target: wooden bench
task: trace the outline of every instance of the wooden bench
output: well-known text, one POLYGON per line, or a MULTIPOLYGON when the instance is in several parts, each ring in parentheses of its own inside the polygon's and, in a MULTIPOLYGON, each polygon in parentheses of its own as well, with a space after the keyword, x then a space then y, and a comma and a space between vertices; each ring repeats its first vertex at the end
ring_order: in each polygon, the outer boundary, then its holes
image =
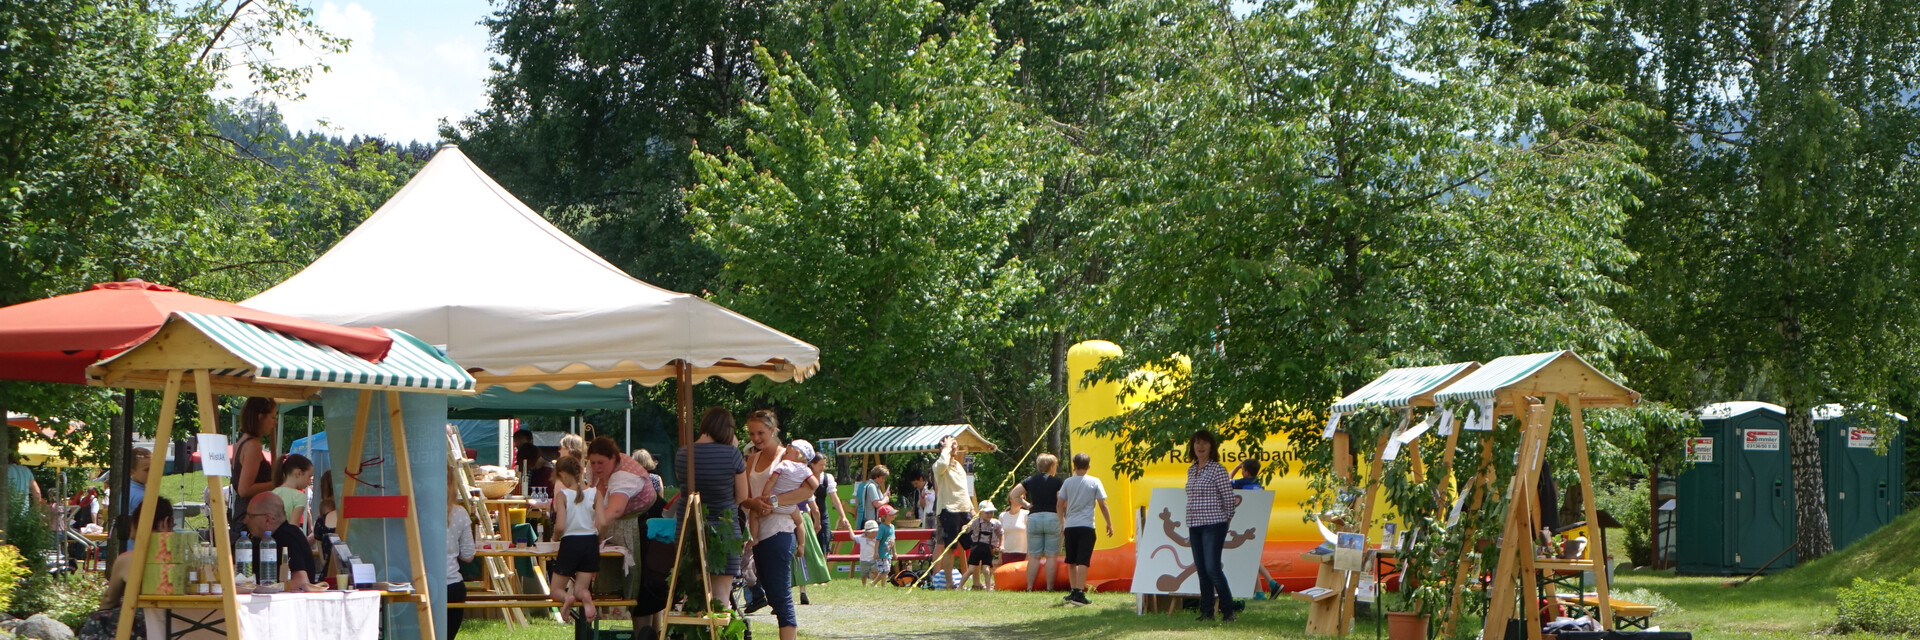
MULTIPOLYGON (((1607 600, 1613 615, 1615 629, 1647 629, 1650 625, 1650 618, 1656 612, 1657 607, 1612 597, 1607 600)), ((1599 613, 1597 594, 1588 593, 1578 597, 1567 595, 1556 596, 1560 604, 1579 613, 1598 619, 1599 613)))
MULTIPOLYGON (((933 529, 896 529, 895 533, 896 551, 893 562, 918 561, 930 561, 935 557, 930 545, 923 546, 918 543, 931 541, 933 529), (904 541, 916 543, 912 551, 902 553, 897 550, 897 544, 904 541)), ((831 563, 853 563, 859 560, 858 553, 851 554, 826 554, 826 560, 831 563)), ((832 534, 832 543, 852 543, 854 532, 850 530, 835 530, 832 534)))

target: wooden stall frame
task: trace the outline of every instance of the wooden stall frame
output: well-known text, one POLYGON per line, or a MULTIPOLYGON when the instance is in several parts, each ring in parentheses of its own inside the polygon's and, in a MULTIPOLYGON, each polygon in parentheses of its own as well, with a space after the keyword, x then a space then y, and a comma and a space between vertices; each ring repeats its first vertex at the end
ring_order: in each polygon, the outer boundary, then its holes
MULTIPOLYGON (((224 375, 216 380, 212 371, 250 370, 254 367, 190 323, 169 320, 153 337, 119 355, 88 368, 89 385, 161 389, 162 402, 155 442, 171 440, 180 395, 190 389, 196 396, 201 434, 219 434, 216 393, 253 395, 281 399, 307 399, 325 388, 355 388, 361 392, 349 465, 357 474, 373 389, 387 390, 393 429, 400 432, 399 390, 376 384, 295 382, 277 383, 224 375)), ((222 589, 221 600, 230 638, 240 638, 232 542, 225 534, 232 529, 224 491, 229 478, 211 475, 206 477, 216 560, 229 570, 216 570, 222 589)), ((414 593, 423 596, 429 583, 420 548, 417 513, 404 441, 395 438, 402 492, 410 502, 405 522, 413 564, 414 593)), ((131 638, 134 613, 145 594, 139 593, 153 536, 136 534, 132 551, 140 561, 130 563, 127 580, 131 592, 123 598, 115 632, 117 640, 131 638)), ((151 532, 160 491, 156 489, 143 495, 134 533, 151 532)), ((437 639, 432 610, 424 597, 388 599, 415 603, 420 616, 423 640, 437 639)), ((164 467, 156 464, 149 469, 146 486, 161 487, 164 467)), ((420 389, 424 392, 467 393, 471 391, 420 389)), ((354 484, 349 481, 343 494, 351 495, 354 484)), ((340 527, 344 539, 347 521, 342 517, 340 527)))

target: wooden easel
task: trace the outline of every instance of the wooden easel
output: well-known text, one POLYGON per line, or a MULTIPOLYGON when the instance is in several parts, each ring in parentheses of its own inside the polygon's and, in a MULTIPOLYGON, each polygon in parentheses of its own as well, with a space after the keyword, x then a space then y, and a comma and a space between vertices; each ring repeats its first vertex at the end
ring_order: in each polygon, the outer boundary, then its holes
MULTIPOLYGON (((1546 394, 1536 404, 1516 393, 1510 401, 1514 407, 1525 407, 1524 431, 1520 451, 1520 467, 1510 482, 1508 491, 1509 511, 1499 548, 1499 556, 1489 593, 1489 610, 1484 622, 1483 634, 1504 633, 1507 621, 1514 613, 1516 594, 1524 603, 1540 602, 1540 571, 1585 570, 1594 572, 1600 622, 1603 628, 1613 628, 1609 581, 1606 575, 1604 553, 1594 553, 1592 559, 1546 560, 1547 566, 1538 565, 1534 545, 1541 518, 1537 491, 1555 400, 1568 403, 1575 455, 1588 522, 1598 523, 1583 415, 1579 394, 1546 394)), ((1529 640, 1541 638, 1539 624, 1527 624, 1529 640)))
MULTIPOLYGON (((720 630, 732 622, 732 612, 721 615, 711 610, 711 575, 707 561, 707 546, 704 510, 699 493, 689 486, 684 488, 685 496, 677 544, 685 545, 691 535, 697 546, 696 555, 702 588, 700 606, 709 612, 704 616, 689 615, 693 602, 684 603, 681 615, 671 614, 672 600, 682 568, 680 560, 685 556, 684 549, 677 551, 674 567, 670 574, 668 589, 669 608, 659 628, 659 640, 665 640, 670 627, 677 625, 705 626, 710 640, 718 640, 720 630)), ((675 362, 676 370, 679 429, 682 446, 686 452, 684 477, 690 479, 698 477, 695 472, 696 455, 692 433, 692 402, 693 366, 684 359, 675 362)))

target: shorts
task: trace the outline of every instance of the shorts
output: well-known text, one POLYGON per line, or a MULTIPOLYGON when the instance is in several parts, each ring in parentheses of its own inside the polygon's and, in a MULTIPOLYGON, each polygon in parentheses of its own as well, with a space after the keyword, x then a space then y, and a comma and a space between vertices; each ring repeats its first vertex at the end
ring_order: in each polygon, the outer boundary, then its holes
POLYGON ((1062 533, 1065 562, 1070 565, 1088 566, 1090 563, 1096 540, 1095 529, 1091 527, 1066 527, 1062 533))
POLYGON ((1059 556, 1061 552, 1061 531, 1059 514, 1051 512, 1032 512, 1027 517, 1027 553, 1034 556, 1059 556))
POLYGON ((600 566, 600 546, 598 537, 594 535, 569 535, 561 539, 556 558, 551 565, 551 574, 573 577, 579 572, 596 573, 600 566))
POLYGON ((991 544, 977 543, 969 553, 968 556, 967 564, 972 565, 991 565, 994 557, 994 550, 991 544))
POLYGON ((880 574, 884 576, 890 573, 891 567, 891 559, 878 559, 869 561, 861 561, 857 563, 857 572, 862 576, 874 573, 880 574))
POLYGON ((935 544, 940 547, 945 547, 959 537, 961 532, 974 519, 971 514, 964 512, 956 512, 943 510, 939 513, 935 544))

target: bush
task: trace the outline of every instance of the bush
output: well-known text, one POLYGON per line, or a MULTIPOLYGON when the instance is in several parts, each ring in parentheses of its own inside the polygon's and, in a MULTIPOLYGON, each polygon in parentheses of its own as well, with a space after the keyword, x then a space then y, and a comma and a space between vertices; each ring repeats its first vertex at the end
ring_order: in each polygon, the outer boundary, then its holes
POLYGON ((17 591, 22 587, 22 581, 30 572, 18 548, 10 545, 0 545, 0 611, 9 610, 17 591))
POLYGON ((24 618, 36 613, 43 613, 76 630, 91 613, 99 609, 106 582, 104 574, 79 572, 58 574, 36 574, 29 577, 10 610, 16 617, 24 618))
POLYGON ((1650 528, 1650 508, 1648 487, 1644 479, 1624 486, 1610 487, 1596 492, 1596 502, 1598 507, 1608 512, 1623 525, 1624 543, 1629 561, 1636 566, 1647 566, 1651 564, 1652 558, 1650 528))
POLYGON ((1836 631, 1843 633, 1860 631, 1890 635, 1920 633, 1920 586, 1894 581, 1855 578, 1851 587, 1844 587, 1838 590, 1838 599, 1836 631))

